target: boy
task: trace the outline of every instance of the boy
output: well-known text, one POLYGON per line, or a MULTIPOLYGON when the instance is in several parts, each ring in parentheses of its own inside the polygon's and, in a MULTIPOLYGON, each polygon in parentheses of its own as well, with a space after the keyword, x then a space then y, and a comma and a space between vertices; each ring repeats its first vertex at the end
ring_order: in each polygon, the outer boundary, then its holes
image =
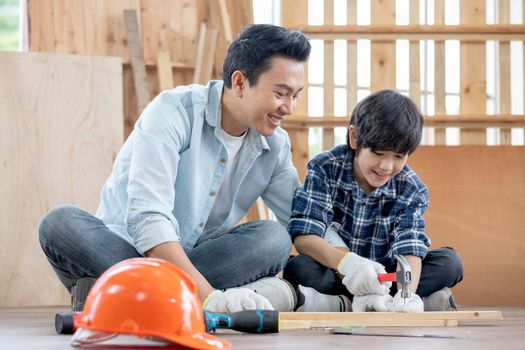
MULTIPOLYGON (((223 81, 211 81, 205 86, 199 85, 183 86, 161 93, 146 107, 117 157, 111 174, 102 189, 100 205, 95 216, 73 206, 60 206, 50 211, 42 220, 39 231, 40 244, 58 277, 72 295, 73 310, 81 310, 86 296, 95 279, 110 267, 123 260, 144 256, 164 259, 178 266, 196 281, 199 296, 207 310, 231 312, 247 309, 280 307, 269 303, 263 291, 264 284, 288 287, 286 282, 273 277, 257 284, 264 276, 273 276, 284 268, 291 248, 291 241, 284 225, 288 223, 293 193, 299 185, 296 171, 291 162, 289 136, 279 127, 282 120, 293 112, 299 93, 303 89, 304 65, 309 56, 311 46, 304 34, 273 25, 253 25, 244 29, 230 46, 224 64, 223 81), (235 226, 260 195, 282 224, 271 221, 250 222, 239 226, 235 226)), ((290 293, 284 303, 293 305, 295 295, 290 293)))
MULTIPOLYGON (((415 104, 408 98, 394 91, 384 90, 368 96, 355 107, 349 125, 346 145, 339 145, 317 156, 309 162, 304 186, 296 191, 292 207, 292 214, 288 229, 299 255, 290 259, 284 271, 284 278, 305 295, 307 301, 329 295, 344 294, 353 299, 352 305, 353 311, 396 311, 409 312, 424 311, 422 298, 426 297, 425 310, 447 310, 456 308, 449 289, 462 279, 462 264, 458 255, 452 248, 443 248, 428 252, 430 240, 424 232, 425 224, 423 214, 428 205, 428 192, 424 184, 405 162, 421 141, 423 119, 415 104), (412 271, 412 298, 405 300, 396 291, 395 285, 390 292, 390 284, 379 284, 377 274, 396 271, 396 255, 406 256, 412 271)), ((309 311, 305 304, 302 311, 309 311)))

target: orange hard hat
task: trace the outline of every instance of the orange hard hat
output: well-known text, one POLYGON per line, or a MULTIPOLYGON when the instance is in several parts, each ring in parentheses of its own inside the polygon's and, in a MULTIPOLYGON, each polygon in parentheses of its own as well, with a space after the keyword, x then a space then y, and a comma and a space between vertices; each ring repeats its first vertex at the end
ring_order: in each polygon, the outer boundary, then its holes
POLYGON ((75 325, 81 333, 83 329, 90 331, 111 334, 122 334, 135 335, 145 338, 156 338, 197 349, 229 349, 231 344, 207 333, 201 303, 197 295, 196 284, 189 276, 176 266, 164 260, 152 258, 133 258, 121 262, 115 265, 102 274, 88 294, 82 316, 75 320, 75 325))

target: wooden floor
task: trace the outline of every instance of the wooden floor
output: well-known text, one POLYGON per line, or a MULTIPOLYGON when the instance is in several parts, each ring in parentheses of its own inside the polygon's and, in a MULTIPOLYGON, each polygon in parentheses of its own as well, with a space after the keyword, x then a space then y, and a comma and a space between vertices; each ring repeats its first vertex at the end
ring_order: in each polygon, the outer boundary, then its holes
MULTIPOLYGON (((392 327, 368 327, 367 333, 379 333, 419 335, 425 334, 455 337, 448 339, 393 337, 349 335, 332 335, 325 329, 286 331, 278 334, 256 335, 236 333, 229 331, 220 331, 215 334, 233 343, 232 349, 380 349, 386 348, 403 350, 420 349, 428 350, 437 349, 497 349, 504 350, 525 349, 525 307, 487 307, 483 308, 467 308, 473 310, 499 310, 503 312, 504 321, 464 321, 457 327, 432 328, 392 327)), ((0 308, 0 350, 23 349, 73 349, 69 344, 70 336, 54 334, 54 314, 65 309, 58 307, 46 308, 0 308)), ((123 349, 128 347, 104 346, 96 349, 123 349)), ((180 349, 180 347, 163 347, 163 349, 180 349)), ((135 349, 146 349, 146 347, 131 347, 135 349)))

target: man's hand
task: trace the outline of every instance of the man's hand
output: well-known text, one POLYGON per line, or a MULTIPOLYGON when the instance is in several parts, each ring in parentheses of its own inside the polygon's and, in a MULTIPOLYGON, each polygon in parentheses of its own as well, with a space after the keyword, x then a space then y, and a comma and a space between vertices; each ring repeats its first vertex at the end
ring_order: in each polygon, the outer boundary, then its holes
POLYGON ((401 290, 399 290, 394 297, 391 311, 408 313, 415 312, 424 312, 424 305, 422 299, 415 293, 411 293, 411 297, 406 299, 401 296, 401 290))
POLYGON ((379 283, 377 274, 382 273, 386 273, 384 266, 371 260, 361 257, 354 253, 350 252, 345 255, 338 264, 337 271, 345 276, 342 281, 342 282, 350 292, 355 296, 374 294, 387 295, 391 286, 391 282, 385 283, 379 283))
POLYGON ((393 297, 388 294, 387 295, 369 294, 370 295, 354 296, 352 303, 352 312, 366 312, 370 311, 385 312, 391 311, 393 301, 393 297))
POLYGON ((203 301, 203 308, 210 311, 231 313, 239 311, 254 309, 265 309, 272 310, 274 309, 268 300, 264 297, 247 288, 233 288, 225 291, 215 290, 203 301))

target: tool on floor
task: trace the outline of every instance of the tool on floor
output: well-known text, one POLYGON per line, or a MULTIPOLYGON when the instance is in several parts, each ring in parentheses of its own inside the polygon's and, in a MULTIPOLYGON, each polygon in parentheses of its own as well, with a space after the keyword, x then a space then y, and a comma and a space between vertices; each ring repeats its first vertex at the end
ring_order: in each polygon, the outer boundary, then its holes
POLYGON ((395 256, 400 266, 401 270, 392 273, 382 274, 378 274, 378 279, 380 283, 387 282, 392 282, 396 281, 401 284, 402 288, 401 295, 405 300, 411 296, 410 283, 411 285, 411 269, 409 264, 407 260, 404 256, 397 255, 395 256))
MULTIPOLYGON (((247 333, 275 333, 279 332, 279 312, 274 310, 258 310, 248 310, 227 314, 204 311, 204 316, 207 332, 211 332, 217 329, 229 329, 247 333)), ((81 317, 82 312, 62 312, 55 315, 55 329, 58 334, 72 334, 76 331, 75 320, 81 317)))
POLYGON ((358 327, 354 328, 339 328, 331 329, 329 334, 344 335, 371 336, 382 337, 399 337, 422 338, 432 338, 453 339, 463 339, 458 337, 452 336, 439 335, 429 334, 411 334, 389 333, 367 333, 366 327, 358 327))

